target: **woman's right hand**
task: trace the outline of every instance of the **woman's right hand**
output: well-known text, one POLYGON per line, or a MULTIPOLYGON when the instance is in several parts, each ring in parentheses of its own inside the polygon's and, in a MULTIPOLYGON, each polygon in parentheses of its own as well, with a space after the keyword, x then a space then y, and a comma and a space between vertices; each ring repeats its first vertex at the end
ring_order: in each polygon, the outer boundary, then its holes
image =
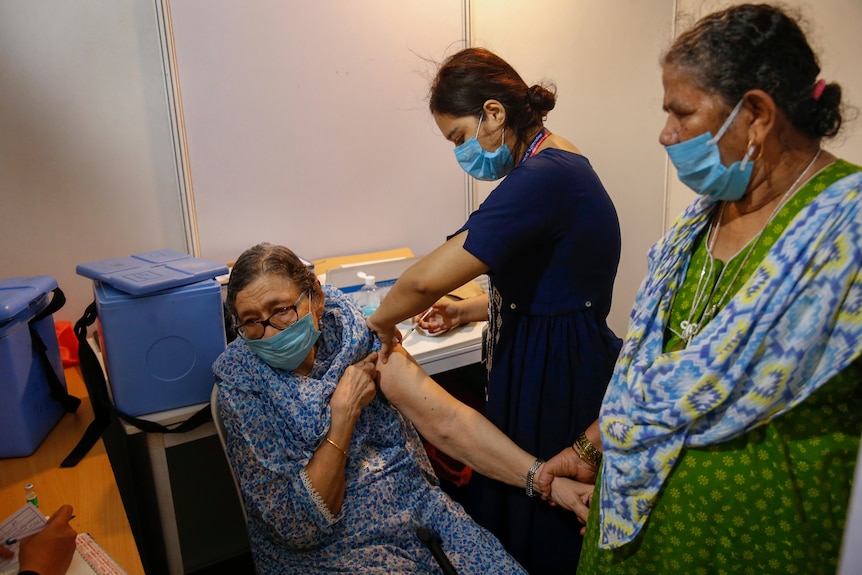
POLYGON ((553 490, 552 483, 556 477, 569 477, 586 484, 595 484, 597 469, 580 458, 571 447, 566 447, 556 455, 544 463, 535 477, 535 483, 538 489, 543 493, 553 490))
POLYGON ((77 533, 69 524, 73 510, 70 505, 63 505, 50 517, 45 527, 36 534, 21 540, 19 551, 19 567, 22 571, 29 570, 45 575, 60 575, 65 573, 71 562, 75 550, 77 533))
POLYGON ((371 331, 375 334, 381 343, 381 348, 379 352, 379 359, 385 364, 388 360, 390 355, 395 348, 397 344, 401 343, 403 337, 399 329, 394 325, 388 328, 383 328, 377 325, 372 322, 373 315, 366 318, 366 324, 371 331))
POLYGON ((333 418, 341 416, 350 421, 358 419, 362 409, 372 401, 376 393, 375 377, 376 373, 376 364, 379 354, 373 352, 362 360, 348 367, 340 379, 330 400, 330 407, 333 418))

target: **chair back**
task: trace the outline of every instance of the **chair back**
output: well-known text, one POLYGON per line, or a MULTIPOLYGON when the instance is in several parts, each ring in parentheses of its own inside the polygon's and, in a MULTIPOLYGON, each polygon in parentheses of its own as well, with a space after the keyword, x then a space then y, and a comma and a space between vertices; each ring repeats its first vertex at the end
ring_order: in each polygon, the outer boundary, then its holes
POLYGON ((240 485, 227 453, 227 433, 223 422, 218 404, 218 384, 213 386, 211 394, 210 408, 211 408, 213 422, 224 453, 235 486, 243 516, 247 524, 247 514, 240 485))

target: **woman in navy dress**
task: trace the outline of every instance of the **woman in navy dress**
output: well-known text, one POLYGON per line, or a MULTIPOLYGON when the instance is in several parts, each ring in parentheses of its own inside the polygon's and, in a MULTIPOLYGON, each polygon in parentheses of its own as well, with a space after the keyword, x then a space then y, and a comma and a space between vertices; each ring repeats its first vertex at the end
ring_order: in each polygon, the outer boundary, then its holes
MULTIPOLYGON (((568 445, 595 419, 621 343, 606 323, 620 252, 619 224, 614 205, 587 159, 570 142, 544 128, 543 119, 555 104, 556 95, 545 85, 528 86, 511 66, 487 50, 469 47, 443 62, 431 87, 430 109, 443 135, 456 146, 455 155, 463 169, 478 179, 495 180, 507 176, 460 228, 445 243, 403 273, 375 313, 366 321, 382 342, 381 358, 384 362, 401 336, 395 324, 433 307, 435 311, 419 325, 431 333, 472 321, 489 320, 485 343, 488 378, 486 416, 525 450, 548 458, 568 445), (489 294, 465 300, 439 299, 446 293, 485 272, 489 277, 489 294)), ((480 504, 470 508, 476 519, 497 535, 506 547, 532 574, 571 573, 578 562, 581 526, 574 515, 527 497, 522 490, 481 479, 480 504)))

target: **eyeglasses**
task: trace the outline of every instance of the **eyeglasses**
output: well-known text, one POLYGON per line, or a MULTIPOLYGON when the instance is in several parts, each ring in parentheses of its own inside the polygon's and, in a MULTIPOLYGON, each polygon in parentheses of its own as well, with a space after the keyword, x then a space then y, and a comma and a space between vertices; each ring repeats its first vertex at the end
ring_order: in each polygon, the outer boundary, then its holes
POLYGON ((278 309, 267 318, 263 320, 248 320, 238 325, 236 329, 239 335, 246 340, 254 340, 261 339, 265 332, 267 326, 271 326, 280 331, 289 327, 298 321, 297 305, 308 292, 303 292, 292 305, 278 309))

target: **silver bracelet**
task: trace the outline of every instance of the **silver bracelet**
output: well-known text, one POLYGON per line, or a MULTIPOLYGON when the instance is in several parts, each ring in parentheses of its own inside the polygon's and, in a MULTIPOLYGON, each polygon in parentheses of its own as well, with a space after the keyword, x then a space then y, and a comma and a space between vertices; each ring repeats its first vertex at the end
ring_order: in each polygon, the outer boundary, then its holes
POLYGON ((526 495, 529 497, 534 497, 538 494, 533 487, 534 477, 537 472, 539 467, 546 461, 540 458, 536 458, 530 467, 527 473, 526 478, 526 495))

